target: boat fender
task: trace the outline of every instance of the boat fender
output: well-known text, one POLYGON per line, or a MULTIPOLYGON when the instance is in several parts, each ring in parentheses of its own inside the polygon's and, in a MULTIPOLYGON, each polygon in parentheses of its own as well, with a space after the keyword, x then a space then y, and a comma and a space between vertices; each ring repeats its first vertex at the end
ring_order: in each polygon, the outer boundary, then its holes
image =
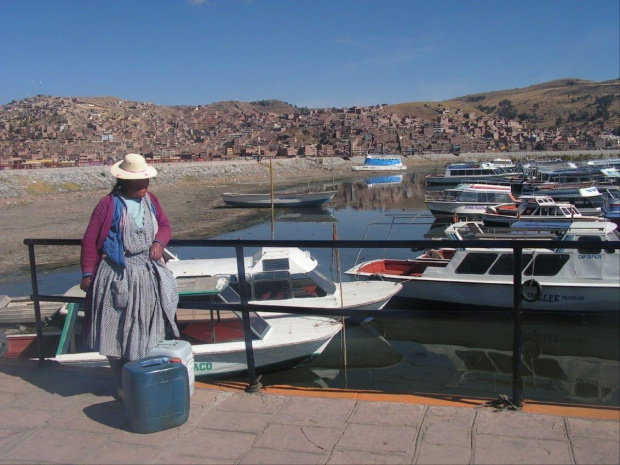
POLYGON ((541 284, 537 281, 533 279, 530 279, 524 282, 523 282, 521 290, 522 295, 522 299, 528 302, 533 302, 537 301, 541 298, 542 294, 542 288, 541 284), (534 287, 536 292, 530 297, 525 291, 529 287, 534 287))

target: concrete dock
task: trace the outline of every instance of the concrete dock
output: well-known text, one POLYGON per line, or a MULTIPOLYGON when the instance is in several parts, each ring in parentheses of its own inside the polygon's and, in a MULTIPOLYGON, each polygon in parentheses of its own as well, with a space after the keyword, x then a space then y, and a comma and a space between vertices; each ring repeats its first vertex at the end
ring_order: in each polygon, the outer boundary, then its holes
POLYGON ((131 431, 126 420, 124 404, 111 398, 112 382, 109 370, 100 368, 76 369, 0 358, 0 463, 124 463, 157 464, 161 463, 274 464, 422 464, 431 463, 496 464, 620 464, 620 411, 616 408, 592 408, 530 404, 518 411, 494 408, 480 399, 458 399, 441 397, 393 396, 351 391, 267 388, 259 393, 244 393, 242 386, 198 383, 191 398, 189 420, 181 426, 149 434, 138 434, 131 431))

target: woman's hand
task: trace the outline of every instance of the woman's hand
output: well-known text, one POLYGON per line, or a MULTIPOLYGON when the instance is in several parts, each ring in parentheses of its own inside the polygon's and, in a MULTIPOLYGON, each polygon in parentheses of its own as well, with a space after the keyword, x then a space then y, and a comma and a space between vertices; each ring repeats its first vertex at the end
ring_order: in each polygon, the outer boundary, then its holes
POLYGON ((150 250, 150 256, 151 260, 157 261, 162 259, 163 255, 163 246, 158 242, 154 242, 151 247, 150 250))
POLYGON ((92 280, 92 276, 87 276, 83 277, 80 283, 80 289, 84 291, 85 292, 87 292, 90 286, 92 280))

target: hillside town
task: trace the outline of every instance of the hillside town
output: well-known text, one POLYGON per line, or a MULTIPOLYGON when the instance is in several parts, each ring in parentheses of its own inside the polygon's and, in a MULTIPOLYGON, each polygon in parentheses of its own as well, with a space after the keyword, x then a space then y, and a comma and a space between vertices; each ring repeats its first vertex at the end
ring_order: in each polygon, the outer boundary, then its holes
POLYGON ((458 153, 618 149, 620 138, 612 130, 594 121, 577 127, 558 124, 548 128, 530 127, 530 123, 436 104, 425 105, 432 111, 433 117, 398 115, 387 105, 324 109, 301 109, 285 104, 287 111, 272 111, 259 103, 227 102, 218 105, 187 107, 168 107, 152 104, 106 98, 79 98, 38 96, 0 106, 0 169, 23 169, 47 167, 92 166, 108 164, 130 152, 138 152, 159 162, 180 162, 288 157, 349 157, 375 152, 396 153, 406 156, 458 153))

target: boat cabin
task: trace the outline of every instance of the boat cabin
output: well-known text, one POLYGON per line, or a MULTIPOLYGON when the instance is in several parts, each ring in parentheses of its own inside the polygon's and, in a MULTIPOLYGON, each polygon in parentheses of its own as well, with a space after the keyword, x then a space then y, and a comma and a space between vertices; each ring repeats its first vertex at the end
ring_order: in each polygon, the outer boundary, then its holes
POLYGON ((497 204, 515 202, 517 201, 511 193, 510 186, 478 184, 461 184, 454 188, 450 188, 445 190, 438 200, 451 200, 457 202, 495 203, 497 204))
POLYGON ((521 218, 525 217, 534 218, 560 217, 565 218, 582 217, 580 211, 573 205, 566 203, 556 203, 554 199, 548 196, 522 196, 520 204, 515 206, 514 204, 498 205, 486 208, 490 215, 507 216, 521 218))

